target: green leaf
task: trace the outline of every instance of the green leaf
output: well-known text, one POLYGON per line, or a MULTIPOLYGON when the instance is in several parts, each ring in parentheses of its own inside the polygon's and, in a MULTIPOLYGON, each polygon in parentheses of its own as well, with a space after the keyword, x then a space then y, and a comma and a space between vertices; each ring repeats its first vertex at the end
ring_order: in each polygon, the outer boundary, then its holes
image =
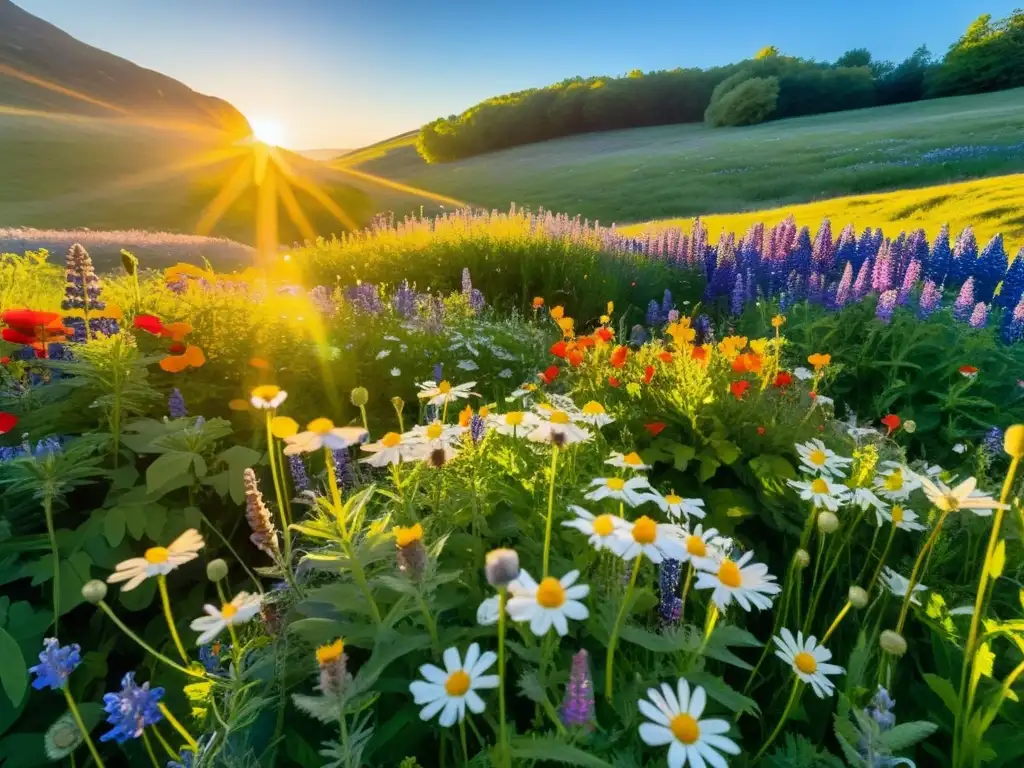
POLYGON ((710 443, 721 463, 727 465, 734 463, 741 456, 740 451, 736 445, 728 440, 718 439, 712 439, 710 443))
POLYGON ((892 729, 881 734, 880 743, 888 749, 894 752, 904 749, 926 738, 936 731, 938 726, 933 723, 925 721, 913 721, 896 725, 892 729))
POLYGON ((520 676, 517 682, 517 688, 522 696, 536 703, 542 703, 546 698, 546 694, 535 669, 529 669, 520 676))
POLYGON ((112 547, 117 547, 124 538, 126 530, 126 516, 124 508, 120 507, 115 507, 106 511, 103 521, 104 530, 104 534, 108 543, 112 547))
POLYGON ((720 678, 712 675, 703 670, 701 671, 687 673, 686 678, 691 685, 699 685, 703 687, 710 698, 734 712, 739 712, 757 715, 760 711, 757 703, 752 699, 740 693, 727 684, 720 678))
POLYGON ((779 455, 769 454, 762 454, 748 461, 749 466, 763 483, 772 480, 788 480, 796 477, 796 472, 791 463, 785 458, 779 455))
POLYGON ((16 640, 4 629, 0 629, 0 682, 8 698, 15 707, 21 703, 25 695, 28 685, 27 665, 16 640))
POLYGON ((698 472, 698 478, 701 483, 707 482, 714 475, 721 464, 718 459, 706 453, 702 453, 698 458, 700 465, 698 472))
POLYGON ((529 736, 518 736, 510 739, 511 753, 513 757, 520 758, 524 760, 534 760, 546 763, 580 766, 584 768, 614 768, 611 764, 561 740, 554 736, 533 737, 529 736))
POLYGON ((671 451, 674 465, 674 468, 680 471, 684 471, 691 460, 696 456, 696 451, 692 446, 675 443, 672 447, 671 451))
POLYGON ((228 464, 227 477, 227 487, 233 501, 239 505, 245 501, 244 481, 244 474, 245 470, 254 466, 260 461, 262 454, 256 450, 240 445, 235 445, 218 454, 218 459, 228 464))
POLYGON ((149 511, 145 518, 145 532, 147 537, 153 541, 160 541, 166 522, 166 509, 158 505, 152 505, 149 509, 149 511))
POLYGON ((146 474, 148 493, 154 493, 173 484, 179 487, 183 478, 187 479, 186 485, 192 481, 189 471, 197 454, 180 451, 173 451, 159 456, 148 468, 146 474))
POLYGON ((400 635, 387 629, 378 633, 370 658, 360 666, 359 670, 352 685, 358 690, 369 690, 388 666, 398 659, 430 645, 430 637, 425 633, 400 635))
POLYGON ((989 564, 989 576, 993 579, 997 579, 1002 575, 1005 565, 1006 559, 1005 544, 1005 540, 1000 540, 995 549, 991 560, 989 564))
POLYGON ((923 678, 928 686, 943 702, 949 711, 955 716, 959 713, 959 700, 955 690, 950 681, 931 673, 924 673, 923 678))

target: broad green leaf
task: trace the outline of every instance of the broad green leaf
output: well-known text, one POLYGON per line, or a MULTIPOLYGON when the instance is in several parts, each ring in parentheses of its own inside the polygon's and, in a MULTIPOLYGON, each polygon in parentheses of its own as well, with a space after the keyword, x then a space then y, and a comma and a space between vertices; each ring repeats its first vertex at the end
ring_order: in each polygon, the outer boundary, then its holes
POLYGON ((154 542, 158 542, 162 540, 162 535, 166 521, 166 509, 158 505, 151 505, 145 519, 145 532, 147 537, 154 542))
POLYGON ((752 459, 747 463, 759 479, 763 482, 771 480, 782 481, 795 478, 796 472, 791 462, 781 456, 773 454, 762 454, 752 459))
POLYGON ((112 547, 117 547, 124 538, 126 530, 126 517, 124 508, 120 507, 113 507, 105 512, 103 521, 104 529, 104 534, 108 543, 112 547))
POLYGON ((898 724, 890 730, 882 733, 879 740, 883 746, 894 752, 904 749, 926 738, 936 731, 938 726, 933 723, 925 721, 914 721, 898 724))
POLYGON ((4 629, 0 629, 0 683, 12 705, 17 706, 21 703, 25 695, 28 685, 27 665, 16 640, 4 629))
POLYGON ((680 471, 684 471, 689 463, 696 456, 696 451, 692 446, 679 444, 672 445, 672 456, 675 469, 680 471))
POLYGON ((728 440, 718 439, 712 439, 710 443, 721 463, 727 465, 734 463, 741 456, 740 451, 736 445, 728 440))
POLYGON ((1006 558, 1006 553, 1005 540, 1000 540, 996 547, 989 565, 989 576, 993 579, 998 579, 1002 574, 1005 566, 1006 558))
POLYGON ((632 625, 627 625, 621 629, 620 637, 622 641, 634 644, 656 653, 674 653, 685 650, 692 652, 699 646, 699 640, 689 627, 684 627, 657 633, 632 625))
POLYGON ((411 654, 430 645, 430 637, 425 633, 400 635, 390 630, 382 630, 377 636, 369 659, 361 665, 352 685, 361 690, 369 690, 388 666, 398 659, 406 655, 411 654))
POLYGON ((146 474, 148 493, 155 493, 173 484, 180 484, 184 477, 186 484, 191 483, 190 469, 197 454, 180 451, 173 451, 159 456, 148 468, 146 474))
POLYGON ((924 672, 923 677, 928 686, 943 702, 949 711, 955 716, 959 711, 959 700, 955 690, 951 682, 934 674, 924 672))
POLYGON ((714 476, 721 463, 718 459, 706 453, 702 453, 697 457, 701 466, 698 471, 698 478, 701 483, 707 482, 710 478, 714 476))
POLYGON ((734 712, 742 712, 756 715, 760 712, 758 704, 752 699, 745 696, 728 685, 720 678, 712 675, 705 671, 688 672, 686 678, 691 685, 699 685, 703 687, 710 698, 734 712))
POLYGON ((526 761, 537 761, 545 763, 579 766, 583 768, 613 768, 612 764, 606 762, 577 747, 573 746, 554 736, 533 737, 529 736, 518 736, 510 739, 511 752, 514 757, 526 761))

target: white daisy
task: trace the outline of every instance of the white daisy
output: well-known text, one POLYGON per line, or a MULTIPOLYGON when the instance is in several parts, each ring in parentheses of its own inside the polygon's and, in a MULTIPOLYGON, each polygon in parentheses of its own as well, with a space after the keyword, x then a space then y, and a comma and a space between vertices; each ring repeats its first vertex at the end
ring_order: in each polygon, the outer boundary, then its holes
POLYGON ((574 420, 591 425, 596 428, 600 428, 616 420, 607 414, 604 407, 599 403, 595 401, 591 401, 584 405, 574 420))
POLYGON ((383 340, 387 341, 396 342, 400 342, 400 338, 397 337, 392 335, 384 335, 383 340))
POLYGON ((635 476, 628 479, 616 477, 604 478, 596 478, 589 484, 595 489, 586 494, 584 498, 593 501, 599 501, 606 498, 610 498, 627 504, 631 507, 635 507, 651 499, 646 492, 654 490, 645 476, 635 476))
POLYGON ((459 362, 456 367, 462 370, 471 371, 478 370, 479 368, 478 364, 475 361, 467 359, 459 362))
POLYGON ((314 452, 322 448, 327 448, 331 450, 340 450, 363 442, 369 434, 365 429, 356 427, 336 427, 330 419, 324 418, 318 418, 310 422, 307 426, 307 430, 285 438, 286 446, 283 452, 287 455, 294 455, 314 452))
POLYGON ((208 643, 218 636, 226 627, 239 625, 247 622, 260 612, 261 602, 261 596, 240 592, 228 603, 223 604, 220 609, 208 604, 204 605, 204 610, 207 615, 193 620, 190 625, 191 629, 201 633, 197 640, 197 645, 201 646, 208 643))
POLYGON ((393 432, 387 432, 379 441, 361 446, 361 450, 373 454, 373 455, 360 461, 375 467, 380 467, 419 460, 423 458, 425 451, 425 445, 419 441, 405 441, 405 435, 393 432))
POLYGON ((204 546, 204 538, 194 529, 188 529, 171 543, 168 547, 154 547, 147 549, 142 558, 132 558, 117 564, 114 572, 107 578, 107 583, 127 582, 122 586, 121 591, 131 591, 141 584, 146 578, 159 575, 166 575, 181 565, 195 559, 199 550, 204 546))
POLYGON ((874 484, 879 493, 888 500, 893 502, 906 500, 912 492, 920 488, 921 484, 916 475, 907 467, 897 462, 887 461, 882 464, 884 469, 874 480, 874 484))
POLYGON ((617 529, 615 534, 621 541, 619 554, 623 559, 632 560, 642 553, 656 565, 666 559, 681 560, 686 559, 686 550, 682 540, 684 530, 675 524, 658 524, 648 516, 642 516, 631 522, 624 520, 624 525, 617 529))
POLYGON ((436 382, 429 381, 416 384, 421 390, 418 394, 418 398, 426 399, 429 405, 441 406, 458 400, 467 398, 471 395, 479 395, 471 390, 476 383, 475 381, 453 386, 447 381, 436 382))
POLYGON ((613 452, 610 458, 604 461, 605 464, 622 469, 628 469, 636 471, 649 470, 651 466, 644 463, 640 456, 635 452, 625 454, 618 452, 613 452))
POLYGON ((642 741, 652 747, 669 745, 667 760, 668 768, 684 768, 687 764, 694 768, 703 768, 706 764, 714 768, 726 768, 726 760, 718 753, 739 754, 740 747, 724 735, 730 728, 728 721, 721 719, 701 719, 707 701, 704 688, 695 685, 692 690, 685 679, 679 678, 676 690, 662 682, 661 691, 651 687, 647 692, 648 699, 641 699, 638 703, 639 711, 650 721, 639 725, 639 734, 642 741))
POLYGON ((384 349, 378 352, 376 356, 376 360, 381 360, 387 357, 391 354, 391 349, 384 349))
POLYGON ((793 374, 798 380, 805 381, 810 379, 814 377, 814 373, 808 369, 804 367, 798 367, 794 369, 793 374))
POLYGON ((535 442, 547 442, 560 446, 591 440, 592 436, 589 431, 574 424, 566 411, 560 410, 552 410, 546 419, 542 419, 540 424, 528 434, 528 439, 535 442))
POLYGON ((692 516, 701 519, 705 517, 704 503, 703 499, 688 499, 678 496, 673 490, 670 494, 663 496, 655 490, 647 497, 671 516, 678 520, 681 516, 685 516, 687 520, 692 516))
POLYGON ((834 694, 834 684, 826 676, 844 674, 845 670, 841 667, 827 663, 832 657, 831 652, 823 646, 818 644, 815 636, 810 636, 805 640, 802 632, 798 632, 795 639, 789 629, 783 628, 779 635, 773 638, 777 646, 776 656, 791 666, 799 679, 811 686, 817 696, 822 699, 834 694))
POLYGON ((849 500, 850 492, 849 488, 842 484, 836 483, 825 477, 817 477, 810 481, 801 481, 787 480, 788 484, 800 492, 800 498, 806 501, 811 501, 815 507, 823 507, 834 512, 838 510, 840 506, 849 500))
POLYGON ((925 493, 931 503, 942 512, 952 512, 964 509, 969 509, 979 516, 990 516, 995 509, 1007 509, 1008 505, 999 503, 992 498, 976 490, 976 478, 971 477, 951 489, 939 480, 933 481, 921 475, 918 476, 925 493))
POLYGON ((517 399, 532 395, 537 391, 537 385, 528 382, 523 384, 517 389, 512 392, 510 396, 511 399, 517 399))
POLYGON ((604 514, 596 516, 587 510, 577 505, 571 505, 568 509, 577 515, 576 519, 562 522, 563 526, 573 528, 588 536, 588 541, 598 552, 605 548, 616 554, 620 553, 622 543, 620 539, 615 536, 615 531, 627 525, 625 521, 618 517, 610 514, 604 514))
POLYGON ((263 385, 255 387, 251 392, 250 403, 255 409, 273 410, 279 407, 287 398, 287 392, 276 386, 272 385, 263 385))
POLYGON ((474 643, 469 646, 463 662, 457 649, 453 647, 446 649, 443 655, 445 670, 431 664, 420 666, 420 674, 426 679, 411 682, 409 688, 417 705, 425 705, 420 712, 421 720, 428 721, 440 712, 439 724, 447 728, 464 719, 467 706, 475 714, 483 713, 486 706, 476 691, 499 687, 499 676, 483 674, 498 660, 496 654, 490 651, 481 654, 479 645, 474 643))
POLYGON ((589 610, 578 600, 589 595, 590 588, 586 585, 574 585, 579 576, 579 570, 571 571, 560 580, 550 576, 537 583, 526 570, 521 570, 518 579, 508 585, 510 597, 507 604, 508 615, 516 621, 529 621, 531 631, 538 636, 544 636, 553 625, 559 636, 565 636, 568 632, 568 619, 584 621, 589 615, 589 610))
POLYGON ((476 616, 478 624, 485 626, 491 626, 498 622, 500 610, 500 599, 499 595, 494 595, 481 602, 478 607, 476 616))
POLYGON ((397 368, 392 368, 390 372, 391 376, 396 377, 402 376, 401 375, 401 371, 400 369, 396 367, 397 368))
POLYGON ((713 528, 704 531, 702 525, 698 524, 693 530, 684 533, 682 541, 686 550, 686 554, 681 561, 688 561, 706 570, 712 571, 719 560, 727 555, 732 546, 732 541, 719 535, 717 529, 713 528))
MULTIPOLYGON (((894 596, 902 598, 906 597, 910 581, 898 573, 888 566, 883 566, 882 579, 885 586, 894 596)), ((910 602, 920 607, 921 603, 916 593, 927 591, 928 587, 922 584, 916 583, 913 589, 914 595, 910 597, 910 602)))
POLYGON ((850 500, 852 504, 862 510, 873 509, 878 518, 883 511, 887 510, 889 505, 884 501, 878 498, 873 491, 868 488, 862 487, 855 487, 852 491, 850 500))
POLYGON ((457 425, 446 425, 438 421, 426 425, 416 425, 409 431, 403 434, 403 439, 410 443, 428 444, 433 447, 440 445, 452 446, 458 444, 467 428, 457 425))
POLYGON ((694 564, 702 568, 698 573, 694 588, 699 589, 713 589, 711 599, 719 609, 723 610, 734 600, 746 611, 750 611, 752 606, 761 609, 771 608, 772 599, 768 596, 778 594, 781 590, 780 586, 774 582, 776 577, 768 573, 767 565, 759 563, 750 563, 754 552, 748 551, 735 562, 726 557, 711 562, 712 569, 706 569, 708 563, 694 560, 694 564))
POLYGON ((541 418, 529 411, 512 411, 502 414, 495 414, 488 417, 487 422, 490 427, 500 434, 521 437, 528 437, 532 430, 541 424, 541 418))
POLYGON ((927 527, 917 522, 919 516, 911 510, 907 509, 900 505, 894 505, 890 510, 886 510, 883 514, 884 520, 894 525, 896 528, 909 531, 917 531, 926 530, 927 527))
POLYGON ((813 439, 806 443, 795 445, 804 471, 824 474, 830 476, 845 477, 844 468, 852 464, 852 459, 839 456, 830 449, 826 447, 822 441, 817 439, 813 439))

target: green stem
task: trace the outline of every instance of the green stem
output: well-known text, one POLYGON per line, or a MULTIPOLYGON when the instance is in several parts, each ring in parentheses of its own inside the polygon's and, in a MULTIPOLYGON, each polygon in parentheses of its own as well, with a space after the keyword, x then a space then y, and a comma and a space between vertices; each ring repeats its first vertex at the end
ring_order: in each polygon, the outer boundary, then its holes
POLYGON ((155 658, 170 667, 188 676, 206 680, 213 679, 222 680, 211 675, 191 670, 178 664, 146 643, 117 616, 106 602, 101 600, 98 605, 122 632, 155 658))
POLYGON ((463 759, 463 764, 468 767, 469 761, 466 732, 465 718, 459 720, 460 739, 463 759))
POLYGON ((642 553, 636 556, 634 562, 630 580, 621 606, 617 616, 609 642, 606 664, 605 693, 606 700, 611 703, 613 695, 613 675, 614 655, 618 637, 621 631, 636 583, 642 558, 642 553))
POLYGON ((58 637, 58 625, 60 613, 60 566, 59 553, 52 508, 52 494, 47 490, 43 498, 43 506, 52 555, 53 575, 53 589, 52 598, 54 615, 53 617, 54 635, 58 637))
POLYGON ((506 611, 507 591, 505 587, 498 588, 499 602, 498 633, 498 663, 499 685, 499 738, 500 742, 499 751, 500 758, 499 763, 503 766, 511 760, 508 733, 506 709, 506 671, 505 648, 506 622, 506 611))
POLYGON ((143 729, 142 736, 145 748, 152 764, 153 768, 161 768, 157 760, 150 740, 148 734, 145 729, 143 729))
MULTIPOLYGON (((820 569, 820 564, 823 558, 824 548, 825 534, 819 531, 818 538, 818 545, 816 554, 811 587, 811 599, 808 605, 808 612, 803 621, 803 631, 806 633, 813 618, 813 614, 815 609, 815 596, 817 592, 820 569)), ((797 619, 799 623, 799 615, 797 619)))
POLYGON ((286 507, 284 503, 281 483, 279 477, 279 469, 276 461, 274 440, 271 425, 273 411, 266 410, 265 422, 268 458, 270 465, 275 492, 279 515, 281 519, 282 535, 284 543, 284 557, 286 569, 291 573, 292 566, 290 524, 286 507))
POLYGON ((851 604, 848 600, 838 614, 821 639, 820 644, 824 645, 834 632, 851 608, 851 604))
POLYGON ((904 597, 896 629, 896 633, 902 633, 911 602, 920 569, 925 557, 937 540, 949 511, 944 511, 940 516, 934 528, 918 556, 910 575, 906 593, 904 597))
POLYGON ((174 729, 178 732, 188 745, 194 752, 198 753, 199 747, 197 742, 177 719, 169 709, 163 702, 159 702, 158 706, 161 712, 174 729))
MULTIPOLYGON (((861 570, 858 575, 855 583, 859 584, 863 583, 863 579, 870 565, 871 558, 872 558, 879 534, 880 534, 881 526, 876 526, 865 560, 861 570)), ((867 591, 870 592, 870 587, 867 591)))
POLYGON ((181 756, 176 752, 175 752, 157 727, 155 725, 150 728, 165 751, 169 756, 171 760, 178 761, 181 756))
POLYGON ((799 678, 795 678, 792 692, 780 718, 775 728, 752 761, 751 765, 757 765, 760 759, 778 736, 798 699, 801 691, 801 682, 799 678))
POLYGON ((332 497, 333 508, 339 528, 339 530, 343 538, 348 539, 347 524, 343 507, 340 489, 338 483, 334 465, 333 457, 330 450, 325 447, 324 453, 329 485, 332 497))
POLYGON ((382 626, 382 618, 371 591, 364 571, 356 553, 351 543, 348 539, 344 539, 342 543, 349 561, 353 577, 362 591, 371 611, 374 621, 378 626, 382 626))
POLYGON ((685 579, 681 597, 679 624, 683 624, 687 599, 692 583, 694 573, 695 569, 691 561, 688 566, 687 575, 685 579))
POLYGON ((83 721, 77 706, 66 684, 62 689, 70 712, 87 746, 90 753, 98 768, 104 768, 104 763, 83 721))
POLYGON ((174 620, 166 584, 166 576, 160 573, 157 578, 158 588, 162 603, 164 616, 177 651, 185 664, 189 664, 190 661, 177 631, 174 620))
POLYGON ((896 530, 897 530, 895 523, 891 529, 885 546, 883 549, 878 565, 867 587, 868 594, 871 594, 878 580, 883 569, 893 542, 896 530))
MULTIPOLYGON (((232 658, 234 670, 236 678, 240 678, 241 672, 240 657, 241 651, 236 631, 233 624, 229 623, 227 625, 232 644, 232 658)), ((218 580, 216 587, 222 606, 226 605, 230 602, 227 597, 223 588, 222 583, 218 580)))
MULTIPOLYGON (((771 636, 775 636, 788 610, 793 583, 793 574, 797 571, 795 559, 792 560, 787 573, 782 599, 775 614, 771 636)), ((772 648, 772 642, 770 638, 764 645, 763 649, 758 661, 751 672, 742 693, 746 696, 756 677, 757 673, 772 648)), ((735 721, 740 717, 738 712, 735 721)))
POLYGON ((417 588, 417 600, 425 621, 432 643, 437 651, 442 651, 439 640, 436 622, 430 612, 421 590, 417 588))
POLYGON ((720 615, 717 605, 712 602, 709 605, 705 628, 704 636, 702 642, 693 658, 695 659, 702 655, 708 644, 715 626, 720 615))
POLYGON ((363 426, 365 430, 369 433, 369 429, 368 422, 367 413, 365 405, 360 405, 359 408, 361 413, 363 426))
POLYGON ((549 577, 549 563, 550 545, 552 530, 554 494, 557 464, 559 449, 558 445, 552 445, 552 455, 550 471, 551 475, 549 484, 547 510, 543 556, 543 578, 549 577))
POLYGON ((342 711, 339 717, 339 728, 344 754, 344 764, 346 768, 350 765, 349 754, 349 739, 346 718, 344 711, 342 711))
POLYGON ((261 583, 255 574, 245 563, 228 540, 216 525, 214 525, 202 510, 196 507, 199 511, 202 520, 206 525, 221 541, 232 555, 237 562, 239 562, 250 578, 260 594, 264 594, 261 583))

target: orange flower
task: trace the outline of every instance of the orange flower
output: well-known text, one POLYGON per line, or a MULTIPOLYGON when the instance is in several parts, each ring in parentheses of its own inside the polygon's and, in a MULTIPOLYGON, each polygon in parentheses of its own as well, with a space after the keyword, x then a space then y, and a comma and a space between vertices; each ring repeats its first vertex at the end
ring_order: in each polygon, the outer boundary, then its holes
POLYGON ((649 365, 645 368, 644 377, 644 383, 649 384, 654 376, 655 370, 654 366, 649 365))
POLYGON ((605 327, 601 327, 596 330, 594 335, 604 343, 609 343, 614 337, 614 332, 612 329, 605 327))
POLYGON ((262 370, 264 371, 269 370, 270 366, 269 362, 263 358, 257 357, 253 357, 248 361, 248 365, 258 370, 262 370))
POLYGON ((691 350, 691 357, 699 362, 706 365, 707 363, 708 354, 707 345, 695 347, 691 350))
POLYGON ((613 368, 622 368, 624 365, 628 356, 628 347, 620 345, 615 348, 612 352, 609 361, 613 368))
POLYGON ((772 326, 777 329, 781 327, 786 321, 786 318, 779 313, 772 318, 771 323, 772 326))
POLYGON ((553 307, 550 311, 551 315, 556 321, 562 319, 564 315, 564 307, 560 305, 553 307))
POLYGON ((471 406, 467 405, 463 410, 459 412, 459 425, 464 428, 469 426, 473 413, 473 409, 471 406))
POLYGON ((609 385, 615 388, 620 387, 620 382, 617 378, 613 376, 609 376, 608 381, 609 385))
POLYGON ((534 309, 539 309, 543 307, 545 303, 544 297, 539 296, 533 297, 532 305, 534 309))
POLYGON ((538 374, 544 384, 551 385, 555 380, 559 373, 559 367, 552 365, 547 368, 543 373, 538 374))
POLYGON ((206 360, 204 353, 198 346, 192 345, 188 345, 185 350, 182 356, 189 367, 201 367, 205 364, 206 360))
POLYGON ((730 386, 730 391, 736 399, 742 399, 746 392, 750 388, 750 383, 745 380, 734 381, 730 386))
POLYGON ((162 370, 171 373, 177 373, 186 369, 189 366, 183 354, 178 356, 166 356, 159 361, 159 365, 162 370))
POLYGON ((792 375, 785 371, 780 371, 776 376, 773 382, 773 386, 777 388, 785 388, 792 384, 792 375))
POLYGON ((808 356, 808 362, 818 371, 830 364, 831 360, 831 354, 815 353, 808 356))
POLYGON ((662 351, 658 356, 661 361, 667 364, 672 362, 673 358, 672 354, 667 351, 662 351))
POLYGON ((229 401, 228 406, 231 411, 247 411, 250 407, 249 400, 240 398, 229 401))
POLYGON ((569 364, 573 367, 578 367, 584 362, 584 352, 578 349, 571 351, 568 357, 569 364))
POLYGON ((176 322, 164 326, 164 330, 165 334, 170 336, 173 341, 180 342, 184 340, 185 336, 192 332, 193 328, 190 324, 183 322, 176 322))
POLYGON ((579 349, 585 349, 596 345, 595 339, 591 336, 584 336, 577 339, 574 345, 579 349))
POLYGON ((560 358, 565 358, 568 353, 568 345, 564 340, 560 340, 553 345, 550 349, 551 354, 560 358))
POLYGON ((958 370, 960 374, 967 378, 972 378, 976 376, 978 372, 978 368, 974 366, 970 365, 962 365, 958 370))
POLYGON ((759 436, 763 436, 766 434, 766 430, 764 426, 758 426, 757 429, 757 433, 759 436))
POLYGON ((654 438, 658 435, 663 431, 666 426, 664 422, 652 422, 654 423, 645 424, 645 428, 654 438))
POLYGON ((881 423, 886 426, 888 431, 887 434, 892 434, 895 430, 899 428, 902 422, 901 418, 895 414, 889 414, 881 419, 881 423))
POLYGON ((186 349, 186 345, 182 342, 174 342, 168 348, 170 353, 174 355, 180 355, 184 353, 186 349))
POLYGON ((762 360, 760 356, 754 353, 745 353, 737 356, 733 361, 732 366, 732 370, 737 373, 760 373, 762 368, 762 360))

